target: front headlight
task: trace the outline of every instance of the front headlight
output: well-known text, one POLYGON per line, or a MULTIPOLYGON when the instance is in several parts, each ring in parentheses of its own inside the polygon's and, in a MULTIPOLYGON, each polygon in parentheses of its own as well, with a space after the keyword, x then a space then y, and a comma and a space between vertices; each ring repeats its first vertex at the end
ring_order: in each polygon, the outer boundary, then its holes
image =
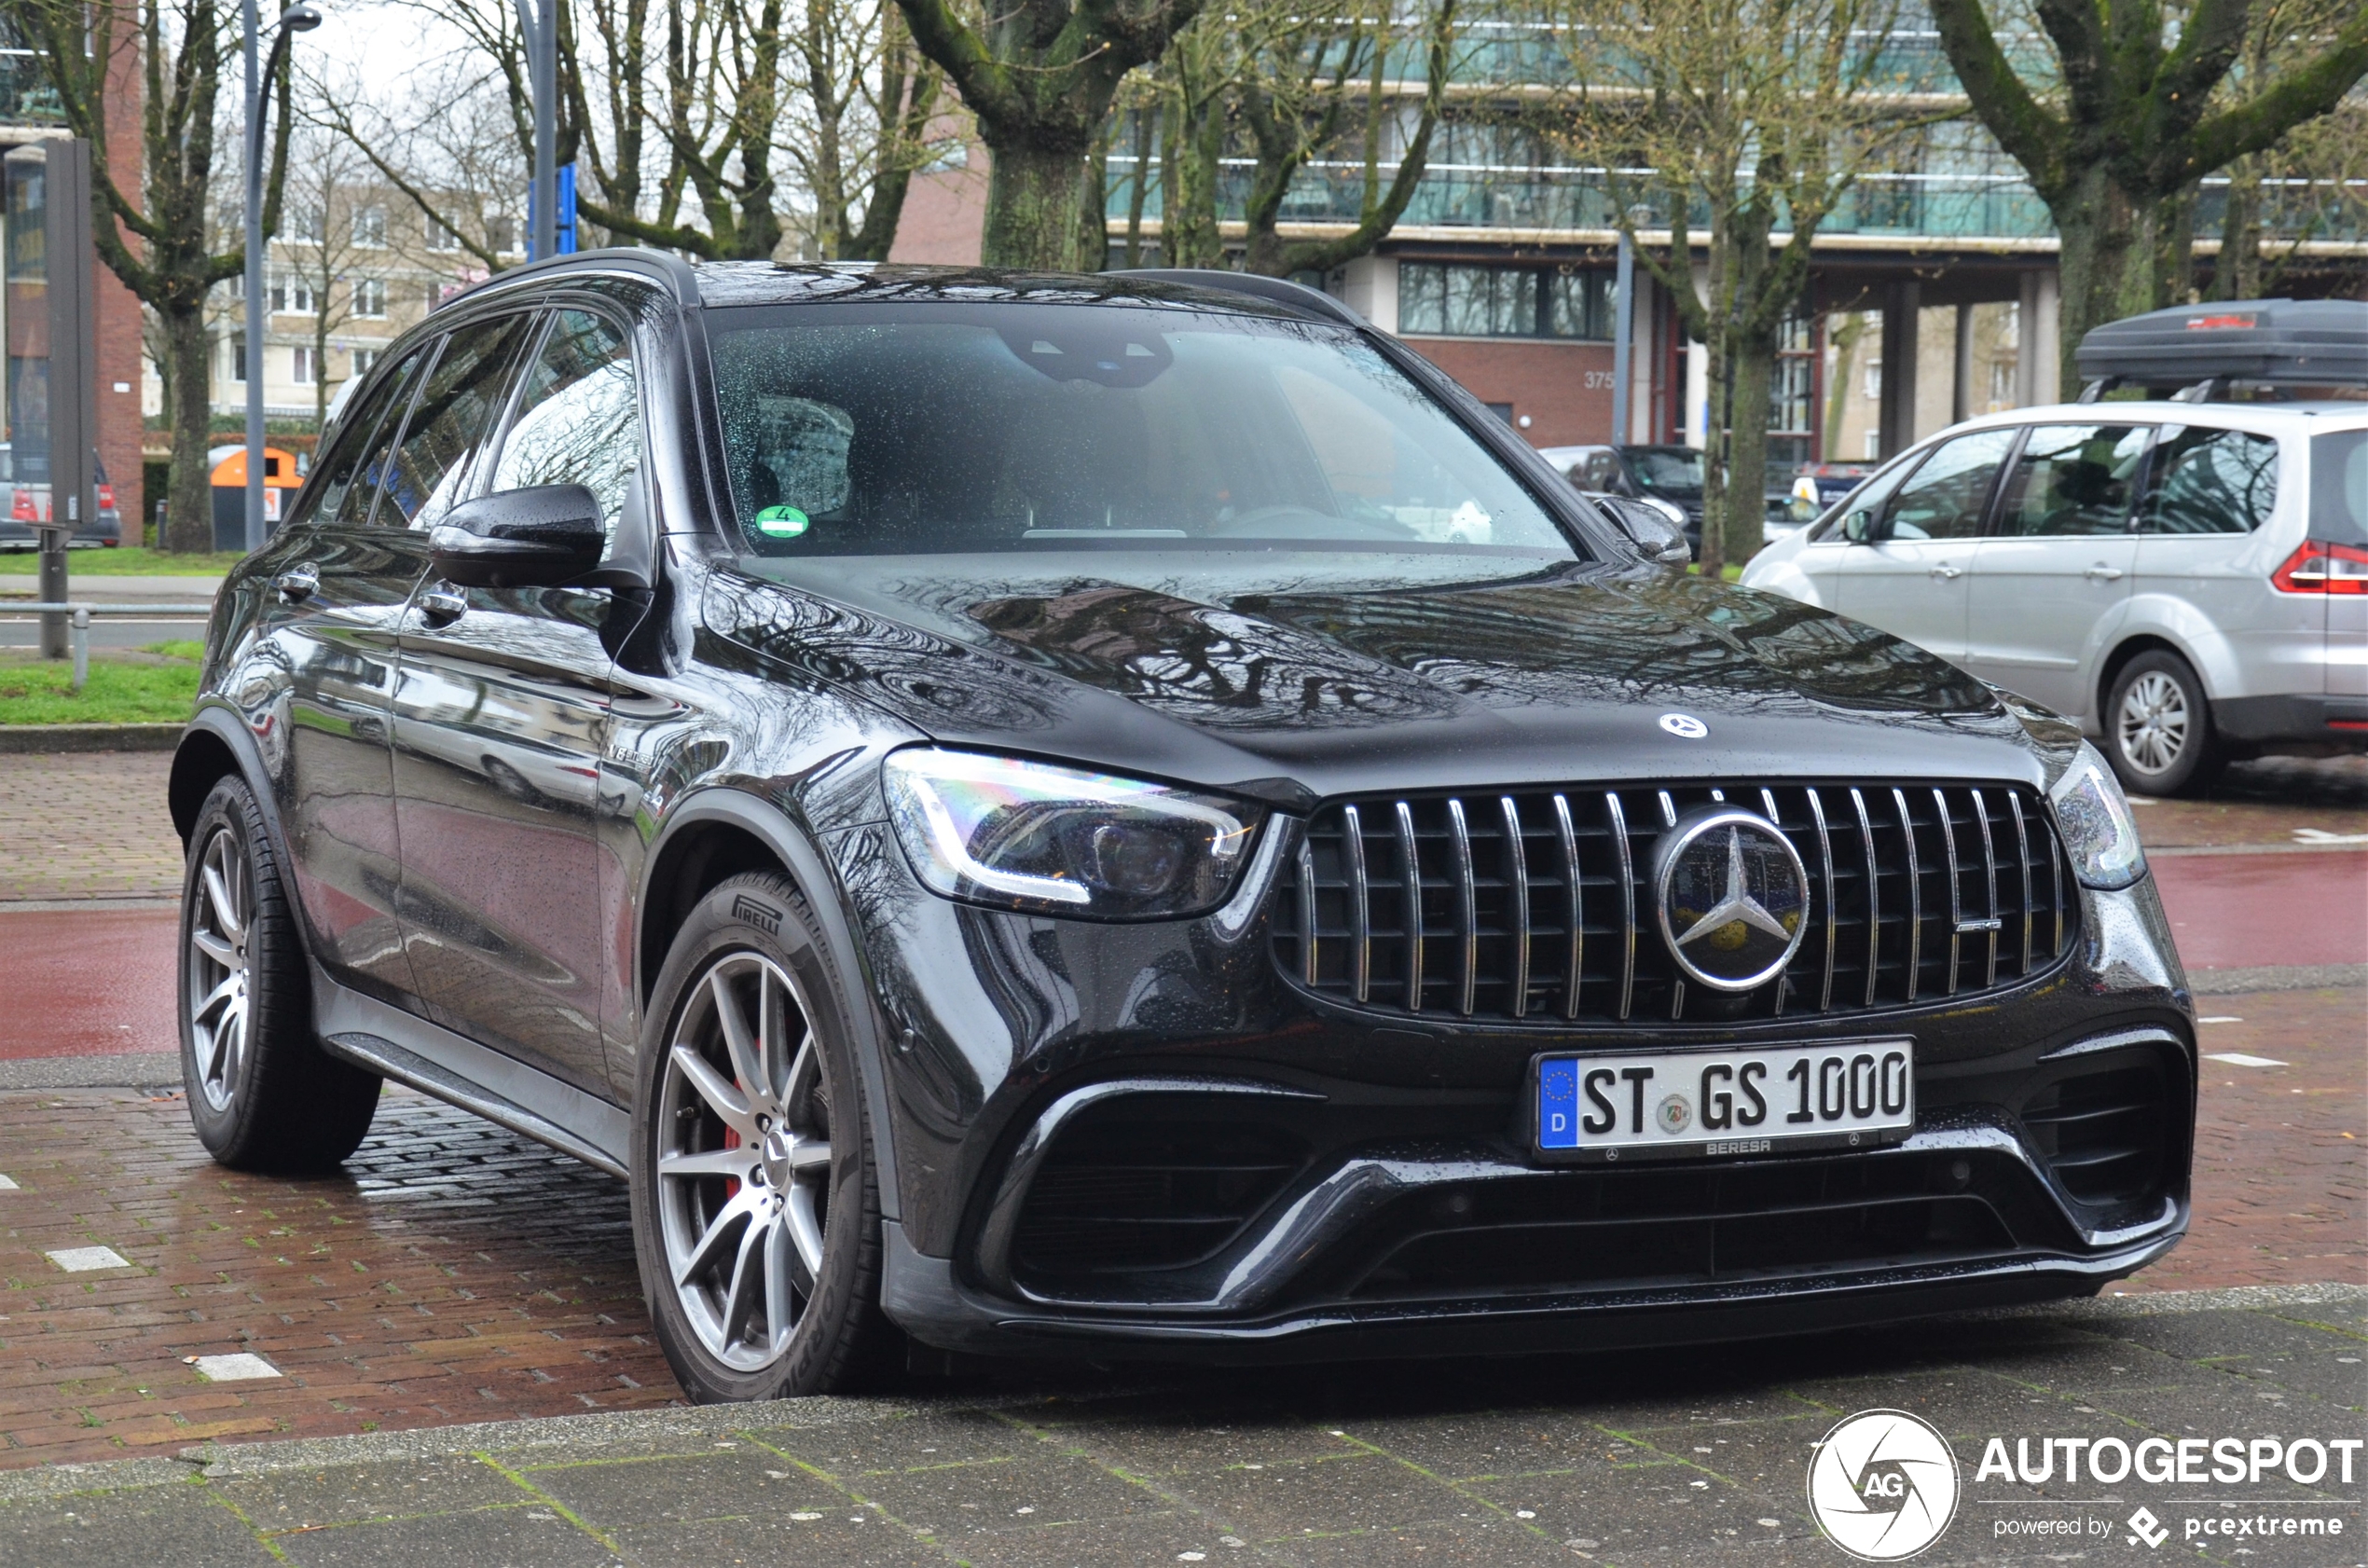
POLYGON ((2048 795, 2077 879, 2089 887, 2110 891, 2128 887, 2146 873, 2145 860, 2125 794, 2106 762, 2092 745, 2083 740, 2062 774, 2049 786, 2048 795))
POLYGON ((894 830, 917 875, 934 891, 949 898, 1006 908, 1091 918, 1173 918, 1205 913, 1222 902, 1245 860, 1261 814, 1237 801, 1174 787, 994 755, 919 747, 893 752, 884 763, 883 783, 894 830))

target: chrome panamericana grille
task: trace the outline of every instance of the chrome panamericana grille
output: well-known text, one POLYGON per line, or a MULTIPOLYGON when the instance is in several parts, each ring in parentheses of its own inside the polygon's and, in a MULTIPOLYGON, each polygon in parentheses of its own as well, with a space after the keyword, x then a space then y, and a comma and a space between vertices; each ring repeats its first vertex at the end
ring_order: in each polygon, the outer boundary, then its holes
POLYGON ((1862 1011, 1960 997, 2018 982, 2051 967, 2070 948, 2078 914, 2072 880, 2049 817, 2035 794, 2004 785, 1758 785, 1728 783, 1358 800, 1322 807, 1308 825, 1294 873, 1282 878, 1273 938, 1276 961, 1296 983, 1337 1000, 1396 1014, 1540 1023, 1728 1019, 1862 1011), (1762 813, 1790 838, 1809 873, 1808 933, 1783 974, 1752 992, 1728 996, 1685 983, 1654 924, 1650 869, 1655 838, 1683 813, 1716 802, 1762 813))

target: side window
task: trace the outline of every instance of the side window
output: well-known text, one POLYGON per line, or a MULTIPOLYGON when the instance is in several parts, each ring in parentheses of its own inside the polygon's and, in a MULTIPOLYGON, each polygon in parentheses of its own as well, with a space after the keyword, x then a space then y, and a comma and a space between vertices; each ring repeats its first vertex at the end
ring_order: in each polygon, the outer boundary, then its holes
POLYGON ((1980 532, 1996 473, 2016 433, 2012 429, 1981 431, 1948 441, 1931 453, 1892 497, 1880 537, 1888 541, 1911 542, 1972 538, 1980 532))
POLYGON ((2126 532, 2133 481, 2151 430, 2145 426, 2038 426, 2031 430, 2009 479, 2002 504, 1998 532, 2017 537, 2108 535, 2126 532))
POLYGON ((2140 508, 2140 531, 2149 534, 2240 534, 2253 531, 2267 518, 2275 503, 2278 481, 2278 444, 2273 437, 2237 431, 2190 427, 2166 430, 2156 451, 2148 489, 2140 508))
POLYGON ((583 484, 599 499, 609 537, 613 540, 628 487, 640 466, 641 438, 636 378, 626 334, 604 318, 583 310, 558 311, 550 332, 526 375, 516 416, 503 440, 487 488, 493 491, 554 484, 583 484))
POLYGON ((418 371, 430 351, 424 347, 414 351, 374 385, 342 420, 339 437, 323 462, 317 481, 300 512, 291 518, 292 527, 312 522, 356 525, 366 519, 388 453, 399 429, 403 409, 418 371))
POLYGON ((442 517, 461 498, 474 450, 488 433, 510 369, 534 317, 523 315, 495 319, 455 330, 427 378, 392 458, 380 504, 372 520, 378 526, 424 530, 442 517))

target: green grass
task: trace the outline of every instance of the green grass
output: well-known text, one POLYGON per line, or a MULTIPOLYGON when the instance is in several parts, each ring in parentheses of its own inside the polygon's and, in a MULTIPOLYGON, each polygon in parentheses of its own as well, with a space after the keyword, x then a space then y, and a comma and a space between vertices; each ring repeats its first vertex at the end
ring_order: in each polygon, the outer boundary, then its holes
POLYGON ((166 657, 172 663, 118 661, 103 655, 93 656, 83 693, 71 693, 71 664, 66 661, 13 661, 0 665, 0 724, 172 722, 186 720, 191 713, 200 672, 196 658, 202 649, 197 642, 175 640, 152 645, 143 652, 166 657))
MULTIPOLYGON (((69 551, 68 582, 86 576, 159 575, 219 576, 243 559, 242 553, 170 553, 144 547, 81 548, 69 551)), ((0 574, 34 575, 38 571, 35 550, 28 548, 0 551, 0 574)))

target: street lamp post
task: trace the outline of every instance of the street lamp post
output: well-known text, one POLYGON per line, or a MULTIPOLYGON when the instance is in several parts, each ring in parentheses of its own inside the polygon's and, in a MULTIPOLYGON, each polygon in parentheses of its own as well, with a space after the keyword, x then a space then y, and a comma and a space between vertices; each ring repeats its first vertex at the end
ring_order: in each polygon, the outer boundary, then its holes
POLYGON ((262 152, 265 139, 266 85, 276 73, 295 34, 318 27, 321 14, 309 5, 296 4, 283 11, 274 25, 271 54, 268 65, 260 62, 257 0, 242 0, 246 103, 244 328, 245 340, 246 456, 244 546, 249 553, 260 548, 267 539, 264 500, 265 457, 262 337, 269 315, 265 285, 262 152))

